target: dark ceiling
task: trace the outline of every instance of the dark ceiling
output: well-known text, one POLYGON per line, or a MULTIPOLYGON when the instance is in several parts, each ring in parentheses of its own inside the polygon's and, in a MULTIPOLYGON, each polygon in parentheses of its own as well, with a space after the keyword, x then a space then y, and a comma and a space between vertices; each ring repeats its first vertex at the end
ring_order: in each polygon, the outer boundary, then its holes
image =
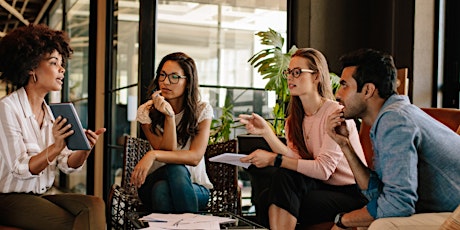
POLYGON ((0 0, 0 37, 2 37, 12 30, 20 26, 27 25, 31 23, 39 23, 51 5, 54 0, 0 0))

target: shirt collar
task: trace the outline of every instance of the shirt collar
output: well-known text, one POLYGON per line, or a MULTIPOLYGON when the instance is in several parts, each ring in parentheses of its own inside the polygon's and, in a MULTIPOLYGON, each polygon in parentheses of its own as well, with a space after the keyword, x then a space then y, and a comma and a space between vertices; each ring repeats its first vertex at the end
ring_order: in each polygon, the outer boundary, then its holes
MULTIPOLYGON (((34 116, 28 99, 27 94, 24 87, 22 87, 16 91, 18 96, 19 101, 22 108, 23 113, 24 111, 24 116, 27 118, 34 116)), ((52 112, 46 102, 47 101, 44 101, 45 106, 44 106, 46 111, 45 112, 45 118, 49 115, 52 122, 55 120, 53 114, 52 116, 52 112)), ((45 119, 45 121, 47 120, 49 119, 45 119)))
POLYGON ((400 104, 410 104, 410 100, 409 100, 408 96, 404 95, 393 94, 385 101, 380 110, 370 130, 370 131, 372 134, 375 130, 376 126, 378 122, 377 122, 380 118, 385 112, 393 107, 398 108, 400 104))
POLYGON ((32 112, 30 104, 28 100, 27 94, 24 87, 21 87, 16 91, 18 96, 19 102, 22 108, 23 113, 24 111, 24 116, 27 118, 33 116, 33 112, 32 112))

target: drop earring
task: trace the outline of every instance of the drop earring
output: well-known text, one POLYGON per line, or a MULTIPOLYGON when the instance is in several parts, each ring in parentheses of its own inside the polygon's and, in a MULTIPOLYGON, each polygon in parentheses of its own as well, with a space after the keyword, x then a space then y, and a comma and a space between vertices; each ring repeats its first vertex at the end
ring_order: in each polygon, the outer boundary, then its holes
POLYGON ((34 83, 38 82, 37 81, 36 75, 34 73, 33 75, 34 83))

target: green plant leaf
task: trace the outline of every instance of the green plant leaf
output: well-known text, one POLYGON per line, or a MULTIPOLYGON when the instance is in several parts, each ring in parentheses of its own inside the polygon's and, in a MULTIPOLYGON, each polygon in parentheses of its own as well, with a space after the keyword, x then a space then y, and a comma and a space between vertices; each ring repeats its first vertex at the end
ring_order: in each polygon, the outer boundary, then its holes
POLYGON ((217 119, 213 119, 211 123, 211 129, 210 136, 208 142, 208 144, 212 144, 220 142, 228 141, 231 133, 232 124, 234 124, 232 109, 233 109, 233 105, 230 100, 230 97, 227 97, 223 108, 222 107, 222 112, 221 116, 217 119))
POLYGON ((284 122, 286 107, 289 100, 289 93, 286 79, 284 79, 282 75, 283 71, 287 69, 292 55, 297 49, 294 45, 287 53, 283 53, 284 38, 276 31, 270 28, 266 31, 258 31, 255 35, 260 37, 260 43, 269 47, 255 53, 248 61, 257 71, 261 75, 263 79, 268 79, 268 80, 265 86, 265 90, 274 90, 277 96, 277 100, 273 109, 274 119, 275 117, 273 126, 277 135, 284 135, 284 122))

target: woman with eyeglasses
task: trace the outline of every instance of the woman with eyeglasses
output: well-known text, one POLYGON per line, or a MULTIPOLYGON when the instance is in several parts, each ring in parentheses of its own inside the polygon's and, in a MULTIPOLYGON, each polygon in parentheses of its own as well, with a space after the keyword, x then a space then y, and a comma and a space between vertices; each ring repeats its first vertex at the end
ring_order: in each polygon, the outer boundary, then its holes
POLYGON ((213 112, 211 105, 200 100, 198 85, 198 74, 194 60, 184 53, 177 52, 166 55, 161 61, 156 71, 156 76, 151 83, 148 90, 149 100, 138 108, 137 119, 141 124, 142 129, 154 149, 146 153, 136 166, 132 174, 131 183, 138 187, 138 193, 141 200, 150 210, 155 212, 172 213, 197 212, 204 209, 207 205, 212 185, 206 173, 204 157, 210 132, 210 128, 213 112))
MULTIPOLYGON (((352 172, 340 148, 328 135, 326 131, 326 122, 329 115, 341 106, 334 100, 327 62, 323 54, 313 48, 300 48, 293 54, 289 64, 289 69, 283 74, 287 80, 291 98, 289 103, 288 114, 286 121, 286 132, 287 145, 283 144, 276 136, 266 121, 260 116, 256 114, 249 115, 243 114, 239 116, 241 123, 245 124, 249 133, 262 135, 269 144, 273 152, 258 149, 240 160, 244 162, 248 162, 259 168, 273 166, 278 168, 273 176, 265 199, 259 197, 259 201, 266 202, 261 210, 257 210, 257 215, 267 215, 267 209, 270 229, 294 229, 298 223, 302 225, 309 225, 317 223, 333 221, 336 214, 363 207, 367 202, 357 186, 352 172)), ((362 161, 366 162, 360 143, 357 129, 353 120, 348 120, 351 145, 358 150, 358 156, 362 161)))

